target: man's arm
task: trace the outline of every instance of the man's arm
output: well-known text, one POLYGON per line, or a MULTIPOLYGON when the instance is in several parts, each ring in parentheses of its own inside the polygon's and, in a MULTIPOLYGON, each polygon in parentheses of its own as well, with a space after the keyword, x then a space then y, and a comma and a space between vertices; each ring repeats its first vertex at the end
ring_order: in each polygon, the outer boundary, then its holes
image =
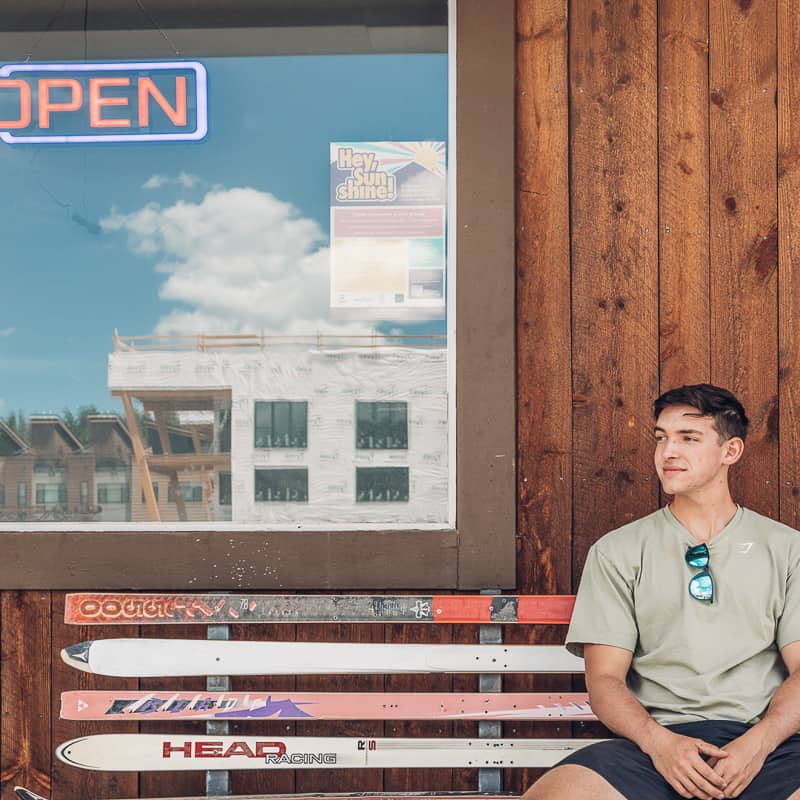
POLYGON ((725 797, 737 797, 752 781, 761 769, 767 757, 784 741, 800 731, 800 640, 784 646, 780 653, 790 674, 774 694, 765 716, 748 731, 724 747, 728 754, 728 758, 715 764, 715 771, 728 781, 725 797))
POLYGON ((721 766, 727 756, 725 751, 701 740, 676 734, 657 723, 638 701, 626 684, 626 678, 632 659, 632 652, 622 648, 598 644, 584 644, 587 687, 593 712, 610 730, 634 742, 651 758, 657 770, 681 797, 705 800, 723 797, 727 779, 714 770, 701 758, 701 754, 715 758, 721 766))

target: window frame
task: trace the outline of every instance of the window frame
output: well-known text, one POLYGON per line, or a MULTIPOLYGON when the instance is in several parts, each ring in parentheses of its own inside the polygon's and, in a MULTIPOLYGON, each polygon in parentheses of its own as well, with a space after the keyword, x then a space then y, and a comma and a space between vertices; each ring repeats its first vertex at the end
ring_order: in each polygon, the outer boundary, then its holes
POLYGON ((450 51, 450 264, 457 262, 457 270, 449 275, 448 292, 453 292, 458 325, 455 337, 455 373, 450 382, 451 420, 458 400, 455 436, 451 437, 450 464, 456 470, 455 527, 448 530, 255 531, 230 522, 205 531, 195 522, 146 532, 115 529, 114 523, 93 524, 91 528, 57 525, 36 527, 11 524, 0 525, 0 589, 135 589, 144 590, 259 589, 263 590, 316 589, 357 590, 514 588, 515 582, 516 484, 515 477, 516 420, 515 365, 515 216, 514 173, 515 5, 513 0, 451 0, 449 29, 450 51), (265 560, 273 567, 244 577, 235 567, 244 559, 265 560))

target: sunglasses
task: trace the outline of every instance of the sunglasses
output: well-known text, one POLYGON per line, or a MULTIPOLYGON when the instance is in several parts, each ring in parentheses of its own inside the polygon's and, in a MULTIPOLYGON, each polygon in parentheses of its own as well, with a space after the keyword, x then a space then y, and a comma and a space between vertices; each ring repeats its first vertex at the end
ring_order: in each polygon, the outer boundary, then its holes
POLYGON ((704 543, 687 548, 684 559, 689 567, 703 570, 691 579, 688 586, 689 594, 694 598, 703 602, 713 602, 713 580, 707 569, 710 558, 708 546, 704 543))

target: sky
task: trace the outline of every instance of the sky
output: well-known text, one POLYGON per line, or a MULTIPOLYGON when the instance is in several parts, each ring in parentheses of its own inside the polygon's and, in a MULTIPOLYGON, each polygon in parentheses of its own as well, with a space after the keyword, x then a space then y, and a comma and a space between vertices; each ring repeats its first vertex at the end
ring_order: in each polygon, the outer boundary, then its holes
MULTIPOLYGON (((2 305, 0 309, 0 416, 20 409, 27 413, 55 413, 85 405, 116 412, 122 410, 107 389, 106 361, 116 327, 122 335, 262 332, 301 334, 370 327, 373 323, 331 321, 329 313, 329 144, 333 141, 447 141, 447 58, 446 54, 208 58, 209 136, 200 143, 9 145, 0 141, 0 174, 7 198, 0 219, 2 305)), ((403 332, 444 333, 443 321, 404 326, 403 332)), ((386 322, 378 330, 398 330, 398 324, 386 322)))

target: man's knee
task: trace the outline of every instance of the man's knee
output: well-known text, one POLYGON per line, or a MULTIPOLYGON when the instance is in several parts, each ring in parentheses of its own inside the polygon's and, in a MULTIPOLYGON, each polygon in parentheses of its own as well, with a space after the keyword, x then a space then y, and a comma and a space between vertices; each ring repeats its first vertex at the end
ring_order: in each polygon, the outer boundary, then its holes
POLYGON ((623 796, 618 792, 603 778, 591 769, 577 765, 569 764, 551 769, 524 794, 522 800, 624 800, 623 796))

